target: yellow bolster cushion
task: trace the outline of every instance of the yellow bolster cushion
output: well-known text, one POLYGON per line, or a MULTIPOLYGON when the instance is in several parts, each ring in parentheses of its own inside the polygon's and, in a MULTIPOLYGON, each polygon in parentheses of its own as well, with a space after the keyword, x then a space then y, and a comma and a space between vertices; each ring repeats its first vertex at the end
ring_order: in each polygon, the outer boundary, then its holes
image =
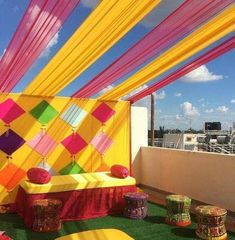
POLYGON ((99 188, 112 187, 125 186, 136 185, 136 180, 132 177, 128 176, 127 178, 123 179, 117 178, 112 176, 110 172, 96 172, 94 173, 84 173, 80 174, 64 175, 52 176, 50 182, 46 184, 38 184, 32 183, 27 180, 23 181, 20 185, 25 191, 26 193, 31 194, 49 193, 69 191, 76 190, 86 189, 99 188))

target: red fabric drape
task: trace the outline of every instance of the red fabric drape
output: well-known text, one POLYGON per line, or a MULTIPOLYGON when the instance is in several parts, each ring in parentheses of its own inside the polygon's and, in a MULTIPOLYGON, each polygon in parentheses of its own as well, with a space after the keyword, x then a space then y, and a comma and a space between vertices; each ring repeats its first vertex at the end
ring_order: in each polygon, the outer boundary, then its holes
POLYGON ((214 59, 227 52, 235 47, 235 36, 232 36, 232 37, 222 43, 216 47, 207 52, 193 61, 180 68, 174 72, 167 76, 161 80, 153 84, 147 88, 131 97, 127 100, 133 103, 154 92, 180 78, 204 64, 214 59))
POLYGON ((181 6, 172 13, 149 33, 115 61, 75 93, 71 97, 89 97, 96 94, 101 90, 127 74, 139 66, 152 57, 157 55, 190 32, 199 26, 213 16, 222 10, 227 6, 233 2, 233 0, 213 0, 215 1, 207 0, 202 1, 194 0, 186 0, 181 6))
POLYGON ((18 27, 17 28, 0 62, 0 92, 10 92, 20 80, 50 41, 79 2, 81 0, 67 0, 69 1, 59 0, 54 1, 46 0, 31 0, 18 27))
POLYGON ((128 192, 136 192, 136 186, 124 186, 122 187, 99 188, 93 189, 89 189, 70 191, 54 193, 38 194, 27 194, 21 187, 19 188, 16 200, 16 205, 17 213, 23 218, 25 223, 28 227, 32 227, 34 219, 33 208, 33 202, 38 199, 43 199, 47 198, 58 199, 62 201, 62 208, 61 212, 60 217, 62 221, 77 220, 86 219, 104 216, 110 214, 121 213, 123 210, 125 202, 124 201, 123 195, 128 192))

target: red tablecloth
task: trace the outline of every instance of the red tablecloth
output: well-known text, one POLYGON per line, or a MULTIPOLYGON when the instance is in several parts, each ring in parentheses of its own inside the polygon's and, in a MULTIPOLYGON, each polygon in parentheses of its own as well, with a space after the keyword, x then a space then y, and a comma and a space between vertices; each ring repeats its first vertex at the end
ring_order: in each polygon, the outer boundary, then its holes
POLYGON ((16 205, 17 213, 23 218, 26 225, 31 228, 33 223, 34 218, 33 209, 33 202, 38 199, 44 199, 49 198, 54 199, 58 199, 62 201, 62 209, 60 215, 61 221, 77 220, 86 219, 104 216, 110 214, 120 213, 123 211, 125 203, 124 200, 123 195, 128 192, 136 192, 136 186, 126 186, 122 187, 118 187, 100 188, 79 190, 62 192, 55 193, 35 194, 27 194, 23 188, 19 187, 19 188, 16 200, 16 205))

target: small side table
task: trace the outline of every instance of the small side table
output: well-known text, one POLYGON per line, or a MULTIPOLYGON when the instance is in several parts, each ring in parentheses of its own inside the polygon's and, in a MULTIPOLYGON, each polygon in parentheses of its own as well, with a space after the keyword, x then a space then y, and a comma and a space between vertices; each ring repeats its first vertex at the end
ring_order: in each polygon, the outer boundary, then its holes
POLYGON ((191 204, 191 199, 186 196, 180 195, 168 195, 166 198, 166 204, 167 210, 166 219, 166 223, 169 224, 183 227, 191 224, 191 220, 189 211, 191 204))
POLYGON ((60 229, 61 227, 61 223, 59 214, 61 209, 62 203, 60 200, 52 199, 42 199, 34 201, 33 208, 34 212, 34 216, 33 231, 42 232, 47 232, 56 231, 60 229))
POLYGON ((227 238, 226 228, 225 227, 225 223, 227 212, 226 210, 215 206, 206 205, 203 205, 196 207, 195 211, 196 213, 198 225, 197 224, 196 234, 200 239, 209 240, 226 240, 227 238))
POLYGON ((148 210, 147 206, 147 202, 148 196, 146 193, 136 192, 138 193, 131 192, 130 193, 126 193, 124 196, 124 198, 126 202, 126 206, 124 210, 124 216, 128 218, 135 219, 144 219, 147 215, 148 210))

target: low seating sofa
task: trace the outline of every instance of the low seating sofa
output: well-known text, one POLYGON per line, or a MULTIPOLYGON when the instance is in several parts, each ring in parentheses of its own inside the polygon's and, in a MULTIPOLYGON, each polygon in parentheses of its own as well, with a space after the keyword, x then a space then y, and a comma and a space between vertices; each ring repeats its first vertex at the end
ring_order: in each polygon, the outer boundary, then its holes
POLYGON ((129 176, 123 179, 112 176, 110 172, 95 172, 91 173, 87 173, 67 175, 52 176, 50 182, 46 184, 38 184, 32 183, 25 179, 20 185, 16 199, 16 205, 17 213, 23 218, 25 223, 28 227, 32 227, 33 221, 34 220, 33 205, 34 201, 38 199, 57 199, 62 201, 62 209, 60 215, 61 221, 77 220, 86 219, 104 216, 110 214, 120 213, 123 209, 125 203, 124 202, 123 195, 128 192, 136 192, 136 182, 134 178, 129 176))

